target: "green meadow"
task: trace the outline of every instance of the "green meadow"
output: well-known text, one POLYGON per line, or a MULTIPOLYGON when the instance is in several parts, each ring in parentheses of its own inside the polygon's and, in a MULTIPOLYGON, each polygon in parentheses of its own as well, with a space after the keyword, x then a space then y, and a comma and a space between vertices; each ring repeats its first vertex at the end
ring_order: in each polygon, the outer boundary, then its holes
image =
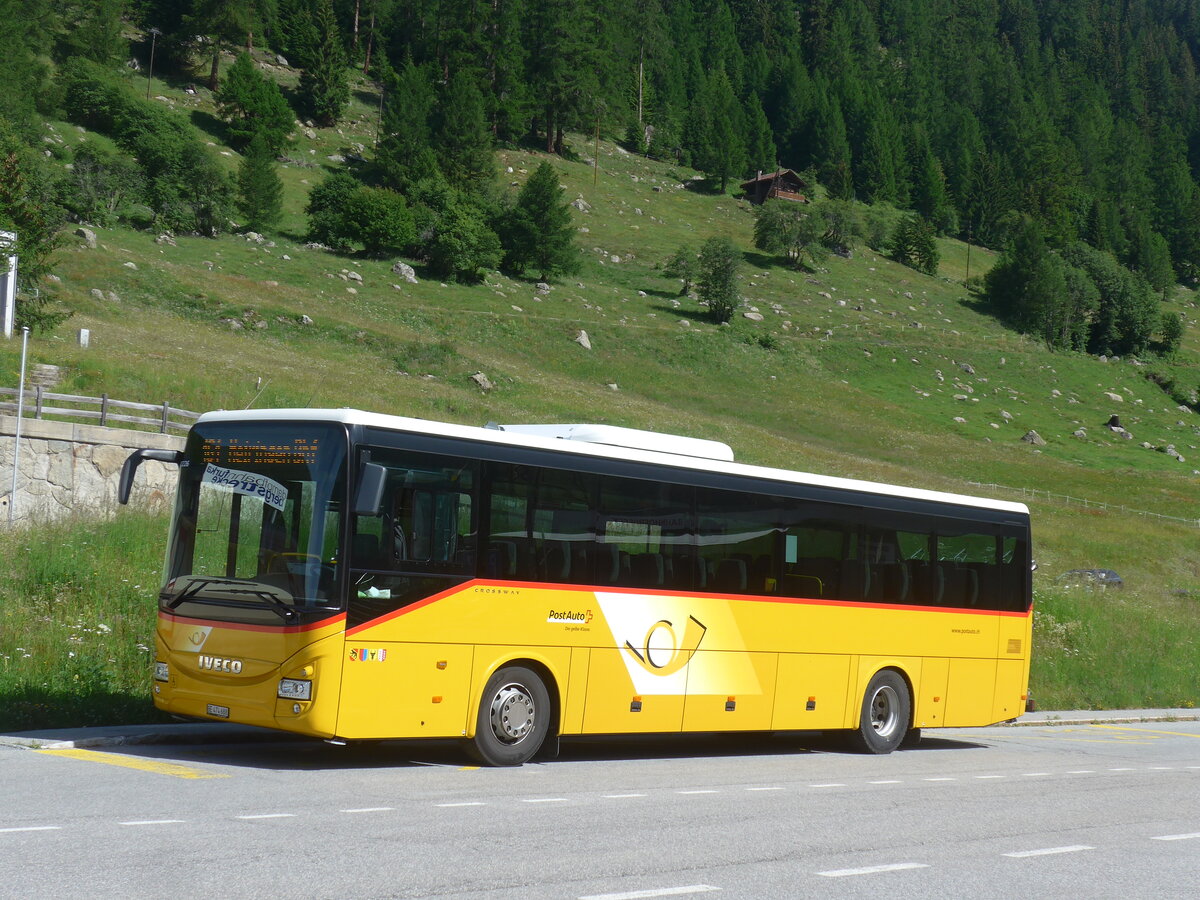
MULTIPOLYGON (((753 249, 753 212, 744 200, 711 192, 691 171, 632 156, 612 143, 577 137, 570 161, 512 148, 496 153, 499 183, 514 191, 544 158, 558 171, 577 226, 581 269, 540 291, 535 283, 491 272, 478 286, 432 281, 415 260, 418 285, 392 272, 393 259, 369 259, 304 247, 306 191, 341 164, 328 158, 374 141, 373 101, 363 84, 349 122, 310 141, 298 132, 280 169, 287 191, 285 220, 265 244, 234 234, 212 239, 176 235, 175 245, 126 229, 100 229, 95 251, 70 235, 56 257, 57 293, 75 315, 56 331, 30 340, 30 361, 61 367, 60 392, 159 403, 190 409, 345 406, 454 422, 599 422, 724 440, 744 462, 1027 502, 1033 514, 1037 562, 1033 692, 1041 708, 1192 706, 1200 697, 1200 527, 1200 418, 1191 407, 1200 379, 1195 294, 1180 288, 1161 305, 1184 313, 1190 327, 1175 359, 1106 360, 1058 352, 1004 327, 966 285, 993 264, 995 253, 944 239, 938 276, 919 275, 865 246, 809 272, 753 249), (717 327, 661 268, 677 247, 728 234, 745 252, 739 287, 745 303, 729 326, 717 327), (1126 583, 1120 592, 1067 587, 1059 578, 1069 569, 1114 568, 1126 583), (1132 439, 1103 427, 1115 413, 1132 439), (469 377, 481 371, 495 386, 485 393, 469 377), (91 330, 90 348, 77 346, 78 328, 91 330), (1032 430, 1046 442, 1038 447, 1021 439, 1032 430), (575 341, 586 330, 591 350, 575 341)), ((0 730, 154 719, 147 692, 154 603, 166 521, 129 508, 105 518, 0 533, 0 730)), ((0 386, 17 385, 19 341, 0 344, 0 386)), ((74 126, 59 122, 48 135, 68 145, 83 137, 74 126)), ((160 91, 181 108, 197 101, 163 84, 160 91)))

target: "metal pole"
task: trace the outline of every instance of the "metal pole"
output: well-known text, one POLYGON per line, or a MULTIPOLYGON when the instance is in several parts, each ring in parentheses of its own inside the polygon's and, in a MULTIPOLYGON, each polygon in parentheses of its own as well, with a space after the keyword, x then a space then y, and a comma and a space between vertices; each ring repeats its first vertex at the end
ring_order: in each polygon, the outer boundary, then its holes
POLYGON ((152 43, 149 60, 146 99, 150 100, 152 76, 155 50, 156 38, 162 32, 154 26, 150 30, 152 38, 152 43))
POLYGON ((25 381, 27 346, 30 327, 26 326, 22 328, 23 333, 19 385, 13 464, 12 482, 9 503, 9 524, 13 523, 15 516, 19 462, 22 418, 25 381))

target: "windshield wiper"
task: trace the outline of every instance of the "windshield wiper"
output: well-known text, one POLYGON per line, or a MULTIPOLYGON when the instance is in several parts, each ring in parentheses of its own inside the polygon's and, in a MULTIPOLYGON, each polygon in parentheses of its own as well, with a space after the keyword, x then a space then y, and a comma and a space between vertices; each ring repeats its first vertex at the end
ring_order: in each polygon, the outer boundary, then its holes
POLYGON ((272 591, 259 587, 251 587, 252 582, 231 579, 207 577, 193 579, 187 588, 174 597, 166 600, 166 608, 174 609, 186 601, 197 599, 201 601, 221 605, 247 607, 253 604, 207 597, 198 599, 199 592, 212 585, 221 585, 224 593, 247 595, 255 597, 267 602, 272 610, 281 616, 287 624, 298 620, 299 616, 296 610, 282 601, 272 591))

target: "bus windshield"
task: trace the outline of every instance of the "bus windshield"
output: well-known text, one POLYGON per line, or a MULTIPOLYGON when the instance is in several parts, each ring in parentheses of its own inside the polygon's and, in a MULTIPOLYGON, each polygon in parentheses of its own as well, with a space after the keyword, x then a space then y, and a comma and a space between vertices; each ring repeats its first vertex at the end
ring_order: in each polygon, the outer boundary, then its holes
POLYGON ((289 423, 214 423, 199 424, 190 434, 183 462, 160 600, 161 607, 185 615, 259 623, 292 624, 307 610, 328 611, 341 605, 338 585, 338 551, 345 491, 346 434, 340 426, 308 423, 301 428, 289 423))

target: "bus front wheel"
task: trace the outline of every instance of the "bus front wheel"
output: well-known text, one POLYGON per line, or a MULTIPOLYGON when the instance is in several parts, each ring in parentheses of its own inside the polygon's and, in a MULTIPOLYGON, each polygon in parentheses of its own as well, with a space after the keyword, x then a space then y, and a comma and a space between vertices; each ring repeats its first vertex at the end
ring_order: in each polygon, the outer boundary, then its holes
POLYGON ((851 746, 862 753, 887 754, 898 748, 908 734, 911 714, 911 700, 906 683, 897 671, 885 669, 875 674, 868 685, 863 698, 860 714, 859 727, 849 735, 851 746))
POLYGON ((528 761, 538 752, 546 738, 551 719, 549 694, 540 677, 528 668, 513 666, 500 669, 489 678, 482 695, 477 715, 475 736, 470 749, 480 761, 492 766, 516 766, 528 761))

